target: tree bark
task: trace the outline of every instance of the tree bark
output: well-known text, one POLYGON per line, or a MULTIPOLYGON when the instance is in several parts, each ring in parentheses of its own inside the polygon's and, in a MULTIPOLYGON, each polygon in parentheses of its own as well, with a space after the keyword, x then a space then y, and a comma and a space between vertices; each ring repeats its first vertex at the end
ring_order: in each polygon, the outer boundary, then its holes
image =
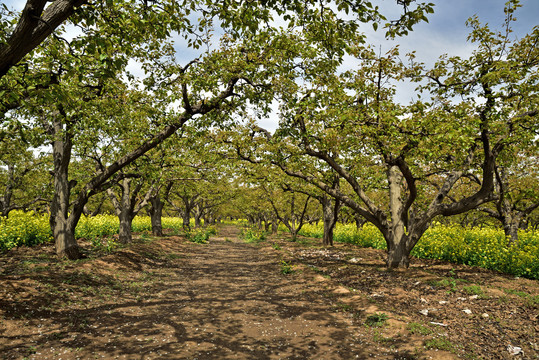
POLYGON ((55 225, 53 230, 53 234, 55 241, 55 247, 57 255, 61 258, 67 258, 71 260, 80 259, 82 255, 74 234, 75 230, 73 222, 66 218, 60 215, 56 217, 55 225))
POLYGON ((53 199, 51 203, 51 214, 49 220, 50 225, 55 241, 56 253, 61 258, 66 257, 72 260, 78 259, 82 257, 78 244, 75 238, 75 229, 82 212, 82 208, 78 208, 72 209, 71 214, 69 212, 71 185, 68 178, 69 174, 68 172, 72 149, 72 137, 68 130, 64 130, 60 121, 54 121, 51 131, 54 133, 55 139, 52 144, 53 149, 54 183, 54 192, 53 199))
POLYGON ((158 193, 157 195, 149 199, 151 205, 150 208, 150 212, 152 231, 153 236, 163 236, 162 223, 162 215, 164 203, 161 200, 161 199, 158 193))
POLYGON ((277 234, 278 231, 279 221, 276 216, 272 218, 271 227, 271 233, 273 234, 277 234))
POLYGON ((322 205, 323 215, 323 245, 327 247, 333 246, 333 241, 334 229, 337 221, 337 217, 338 209, 340 205, 338 200, 333 200, 334 204, 332 204, 332 198, 324 195, 319 199, 322 205))
POLYGON ((516 218, 514 221, 510 221, 504 222, 503 226, 505 235, 508 240, 509 238, 509 244, 518 243, 518 231, 520 227, 520 219, 516 218))
POLYGON ((190 229, 190 209, 186 208, 182 215, 183 227, 183 228, 187 230, 190 229))
POLYGON ((119 243, 124 244, 128 244, 132 242, 132 224, 134 216, 135 216, 129 208, 124 207, 118 216, 120 224, 119 227, 119 243))
POLYGON ((85 3, 85 0, 58 0, 52 1, 50 5, 45 8, 46 4, 50 1, 44 0, 27 0, 26 4, 21 14, 21 16, 13 32, 6 42, 0 45, 0 77, 3 77, 13 65, 17 64, 23 57, 29 53, 45 40, 54 30, 73 14, 75 8, 85 3))
POLYGON ((411 248, 409 251, 408 249, 406 236, 403 235, 399 238, 393 236, 388 243, 387 267, 391 269, 396 268, 402 267, 407 268, 409 267, 410 259, 409 259, 411 248))

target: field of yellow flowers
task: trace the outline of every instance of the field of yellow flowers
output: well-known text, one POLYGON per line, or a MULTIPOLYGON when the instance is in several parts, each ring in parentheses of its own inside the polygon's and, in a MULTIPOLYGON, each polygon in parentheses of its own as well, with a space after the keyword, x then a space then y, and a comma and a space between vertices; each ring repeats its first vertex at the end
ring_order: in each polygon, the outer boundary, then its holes
MULTIPOLYGON (((438 224, 430 228, 412 251, 412 255, 421 258, 438 259, 468 265, 477 266, 510 274, 539 280, 539 233, 531 231, 520 231, 518 243, 509 244, 501 229, 491 228, 482 228, 466 229, 456 225, 449 226, 438 224)), ((52 241, 47 215, 37 214, 31 212, 13 211, 8 218, 0 218, 0 251, 5 251, 18 246, 31 246, 52 241)), ((102 239, 108 237, 107 244, 109 248, 113 247, 111 236, 118 233, 119 224, 116 215, 99 215, 91 218, 82 217, 76 229, 76 237, 91 240, 95 246, 102 245, 102 239)), ((355 244, 362 247, 370 247, 378 249, 385 249, 386 245, 382 235, 373 225, 365 225, 360 231, 352 224, 337 224, 334 233, 334 241, 355 244)), ((133 222, 133 232, 152 231, 149 216, 137 216, 133 222)), ((163 217, 163 229, 170 229, 176 233, 181 233, 183 224, 180 218, 163 217)), ((323 233, 322 225, 310 225, 306 224, 299 235, 310 237, 321 238, 323 233)))
MULTIPOLYGON (((48 242, 53 240, 48 221, 48 215, 36 214, 32 212, 12 211, 7 219, 0 216, 0 251, 6 251, 14 247, 21 246, 31 246, 48 242)), ((76 238, 84 238, 93 241, 95 246, 103 237, 109 237, 118 233, 119 229, 119 221, 117 216, 109 215, 98 215, 94 217, 81 217, 75 232, 76 238)), ((134 220, 132 226, 134 232, 138 232, 151 231, 151 219, 147 216, 137 216, 134 220)), ((176 232, 181 231, 183 224, 181 219, 175 218, 163 217, 162 224, 164 229, 171 229, 176 232)))
MULTIPOLYGON (((438 224, 431 227, 424 235, 412 251, 412 255, 421 258, 445 260, 455 263, 477 266, 518 276, 535 279, 539 279, 539 233, 532 231, 520 231, 518 243, 510 244, 505 237, 503 230, 495 228, 481 228, 467 229, 457 225, 444 225, 438 224)), ((386 249, 386 244, 384 238, 377 228, 372 225, 366 225, 359 231, 354 224, 337 224, 334 234, 334 241, 355 244, 362 247, 370 247, 378 249, 386 249)), ((304 236, 321 238, 323 234, 322 225, 305 225, 300 233, 304 236)))

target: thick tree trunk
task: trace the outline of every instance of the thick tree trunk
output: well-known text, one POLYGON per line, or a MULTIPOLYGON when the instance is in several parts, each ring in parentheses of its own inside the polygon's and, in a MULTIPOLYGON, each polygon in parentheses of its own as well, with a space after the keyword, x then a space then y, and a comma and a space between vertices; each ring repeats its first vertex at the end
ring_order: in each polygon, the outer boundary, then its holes
POLYGON ((408 237, 405 230, 406 225, 404 220, 403 211, 403 205, 401 194, 401 186, 402 176, 397 166, 391 166, 388 170, 389 194, 391 219, 384 237, 385 237, 388 250, 387 264, 388 268, 394 268, 403 267, 408 268, 409 264, 409 254, 411 250, 408 246, 408 237))
POLYGON ((518 243, 518 232, 520 225, 520 219, 517 217, 506 216, 503 221, 503 225, 504 231, 506 238, 507 239, 509 240, 509 244, 518 243))
POLYGON ((190 229, 190 213, 189 209, 185 209, 185 210, 182 215, 183 223, 183 228, 187 230, 190 229))
POLYGON ((71 260, 80 259, 82 256, 78 244, 75 239, 74 229, 69 223, 66 219, 57 219, 54 227, 53 234, 55 241, 55 246, 57 255, 61 258, 67 258, 71 260))
POLYGON ((273 218, 272 222, 271 223, 271 232, 272 234, 276 234, 278 231, 279 222, 277 218, 273 218))
POLYGON ((51 213, 49 221, 55 242, 56 252, 59 257, 66 257, 72 260, 81 258, 82 254, 75 238, 75 228, 81 214, 78 209, 73 209, 69 215, 71 185, 69 181, 69 166, 72 148, 72 141, 71 136, 68 131, 63 129, 61 122, 55 121, 52 128, 55 139, 52 144, 53 150, 54 182, 54 192, 53 199, 51 203, 51 213))
POLYGON ((120 182, 118 184, 121 190, 119 199, 112 189, 108 189, 107 192, 119 219, 119 242, 123 244, 127 244, 132 242, 132 222, 136 213, 134 210, 134 202, 131 198, 131 179, 125 178, 120 182))
POLYGON ((164 203, 161 200, 158 194, 150 199, 150 212, 152 231, 153 236, 163 236, 162 225, 162 215, 164 203))
POLYGON ((196 213, 195 216, 194 221, 195 219, 195 228, 197 228, 201 227, 201 215, 200 213, 196 213))
POLYGON ((118 217, 120 222, 119 229, 119 242, 122 244, 128 244, 132 242, 132 223, 134 216, 132 212, 129 208, 123 208, 118 217))
POLYGON ((333 240, 334 230, 337 220, 337 216, 340 205, 338 200, 334 200, 328 196, 323 196, 320 200, 322 205, 323 215, 323 245, 327 247, 329 246, 333 246, 333 240))
POLYGON ((388 247, 387 267, 391 269, 393 268, 397 268, 401 267, 408 268, 410 262, 409 257, 410 253, 406 244, 406 238, 401 238, 400 240, 393 238, 388 247))

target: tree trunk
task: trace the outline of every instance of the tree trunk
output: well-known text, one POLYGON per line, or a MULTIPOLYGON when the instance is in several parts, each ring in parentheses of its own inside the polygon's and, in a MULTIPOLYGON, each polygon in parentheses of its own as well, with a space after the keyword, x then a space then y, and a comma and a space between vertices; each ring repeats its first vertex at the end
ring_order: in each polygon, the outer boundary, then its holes
POLYGON ((124 207, 118 216, 120 224, 119 227, 119 242, 122 244, 128 244, 132 242, 132 223, 134 216, 132 212, 128 207, 126 208, 124 207))
POLYGON ((115 192, 110 188, 106 191, 114 207, 119 220, 119 242, 123 244, 127 244, 132 242, 132 222, 136 213, 134 210, 134 202, 131 198, 131 179, 125 178, 118 184, 121 190, 119 198, 117 198, 115 192))
POLYGON ((518 232, 520 225, 520 219, 517 217, 508 216, 504 216, 503 219, 503 226, 505 235, 508 240, 509 245, 511 244, 518 243, 518 232))
POLYGON ((55 224, 53 231, 53 235, 55 240, 55 246, 57 255, 61 258, 67 258, 71 260, 80 259, 82 255, 74 234, 74 228, 71 223, 68 219, 61 219, 57 218, 55 224))
POLYGON ((388 170, 387 176, 389 184, 389 204, 391 216, 390 224, 388 224, 388 231, 384 234, 388 250, 387 264, 388 268, 394 268, 403 267, 408 268, 409 264, 409 254, 412 249, 408 250, 407 242, 408 238, 405 229, 406 224, 403 219, 403 205, 401 194, 401 182, 403 178, 397 166, 390 166, 388 170))
POLYGON ((80 216, 77 209, 73 209, 69 215, 71 185, 69 181, 69 166, 72 148, 72 140, 68 130, 64 130, 60 121, 54 121, 52 129, 55 139, 52 143, 53 151, 54 181, 54 193, 51 205, 51 214, 49 220, 50 227, 55 241, 56 253, 61 258, 66 257, 71 260, 75 260, 82 257, 79 247, 75 238, 75 228, 80 216))
POLYGON ((187 230, 190 229, 190 212, 188 208, 186 208, 182 215, 183 223, 183 228, 187 230))
POLYGON ((162 215, 164 203, 161 200, 158 194, 149 200, 151 205, 150 208, 150 212, 152 231, 153 236, 163 236, 162 225, 162 215))
POLYGON ((198 212, 196 213, 195 214, 195 219, 194 217, 195 223, 195 228, 197 228, 201 227, 201 216, 202 214, 198 212))
POLYGON ((388 248, 387 267, 391 269, 396 268, 402 267, 407 268, 409 267, 409 257, 410 252, 407 247, 406 235, 400 239, 393 238, 389 243, 388 248))
POLYGON ((328 196, 323 196, 319 199, 322 205, 323 215, 323 245, 327 247, 333 246, 333 240, 334 230, 337 220, 337 216, 340 205, 338 200, 334 200, 328 196), (332 202, 334 202, 334 206, 332 206, 332 202))
POLYGON ((279 222, 277 218, 273 218, 271 224, 271 232, 272 234, 276 234, 278 231, 279 222))

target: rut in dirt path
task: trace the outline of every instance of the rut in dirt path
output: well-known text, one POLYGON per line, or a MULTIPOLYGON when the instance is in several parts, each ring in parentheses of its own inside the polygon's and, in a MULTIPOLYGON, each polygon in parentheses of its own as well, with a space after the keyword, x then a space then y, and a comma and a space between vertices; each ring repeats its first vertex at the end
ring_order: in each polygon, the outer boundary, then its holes
POLYGON ((171 358, 180 355, 187 358, 210 359, 230 359, 237 358, 260 359, 337 359, 364 358, 368 356, 363 351, 354 333, 357 329, 350 318, 327 305, 319 290, 310 279, 295 274, 285 275, 281 274, 278 254, 239 241, 236 237, 237 229, 226 228, 221 231, 228 237, 218 237, 210 240, 209 245, 193 247, 190 255, 177 271, 178 277, 163 296, 176 300, 176 304, 170 306, 170 323, 176 330, 168 350, 171 358))

